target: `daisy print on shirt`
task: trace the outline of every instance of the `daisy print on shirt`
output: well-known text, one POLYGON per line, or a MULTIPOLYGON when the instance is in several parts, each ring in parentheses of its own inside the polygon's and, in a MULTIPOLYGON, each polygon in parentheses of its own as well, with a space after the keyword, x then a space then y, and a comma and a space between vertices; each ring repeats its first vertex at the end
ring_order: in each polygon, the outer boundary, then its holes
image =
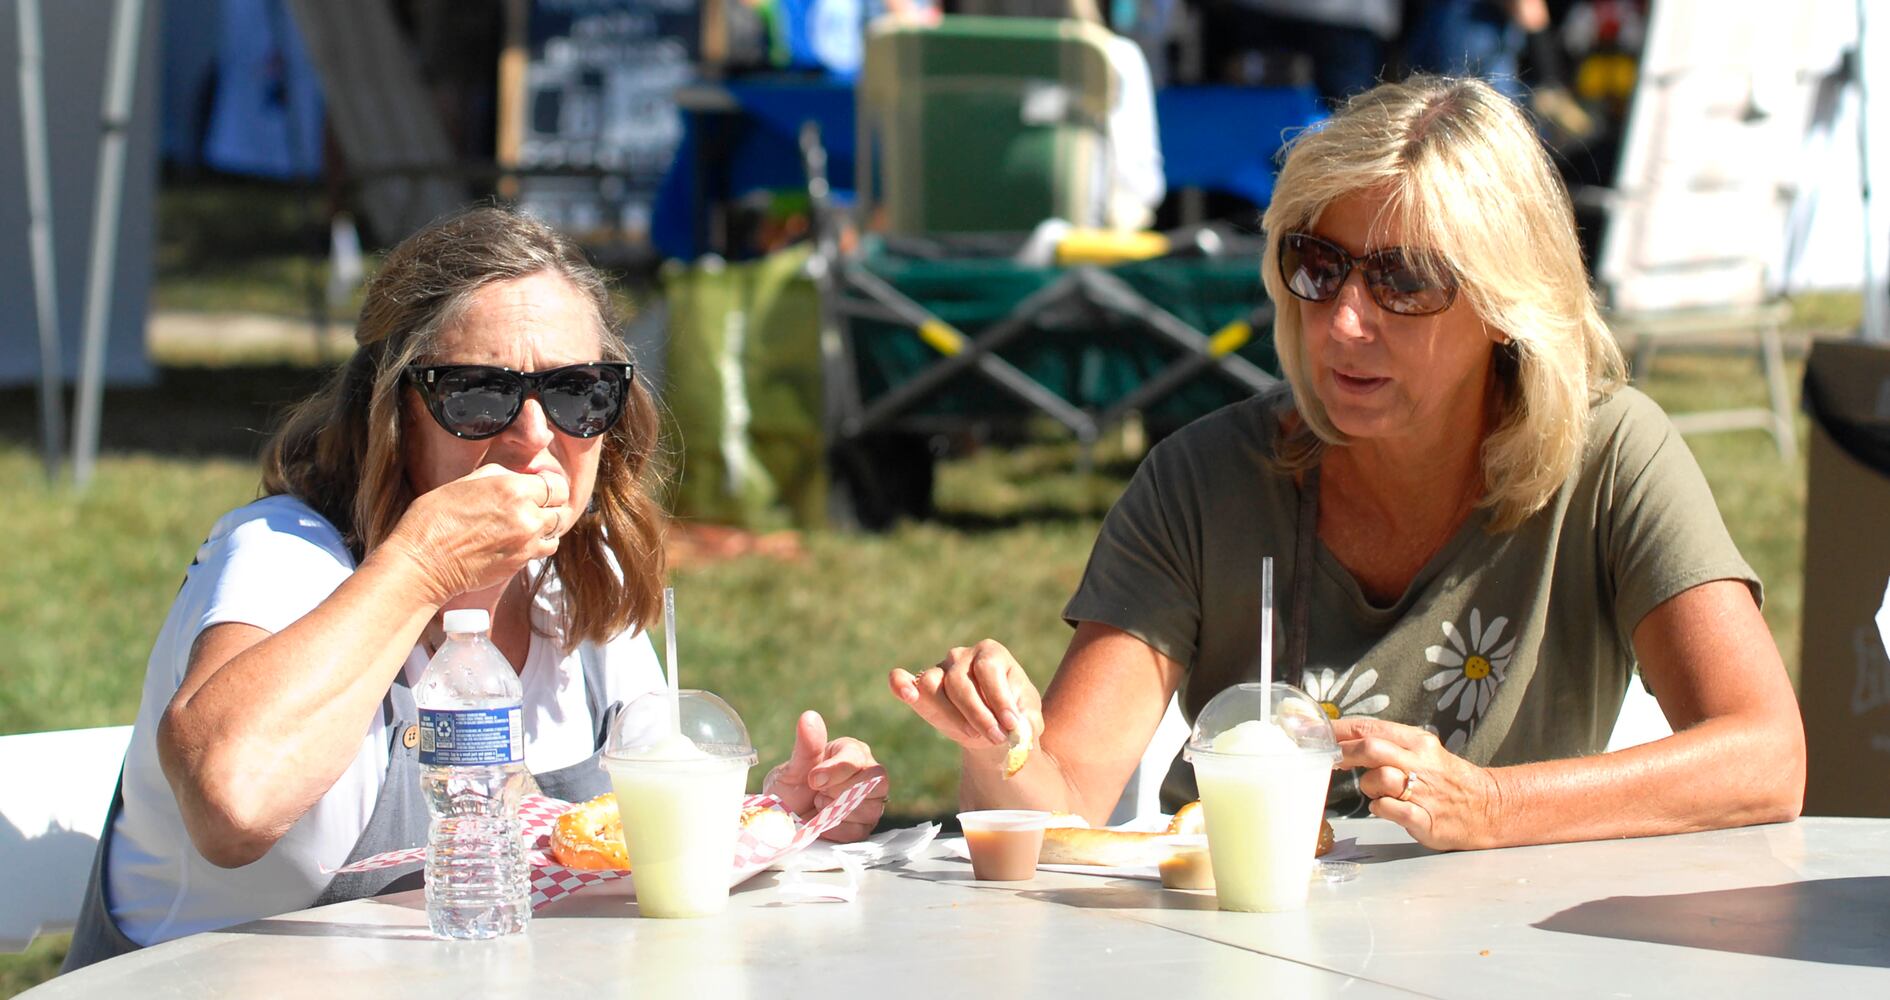
POLYGON ((1470 610, 1468 636, 1451 621, 1441 622, 1441 629, 1448 643, 1426 647, 1425 658, 1440 669, 1423 683, 1426 691, 1442 691, 1435 707, 1441 721, 1447 721, 1453 707, 1456 732, 1467 734, 1486 711, 1509 666, 1517 639, 1513 635, 1505 641, 1503 634, 1510 620, 1504 616, 1495 617, 1485 628, 1480 608, 1470 610))
POLYGON ((1337 719, 1343 716, 1375 716, 1390 704, 1389 695, 1370 692, 1379 679, 1376 669, 1366 669, 1361 672, 1357 663, 1342 672, 1336 672, 1329 668, 1308 670, 1303 677, 1306 692, 1321 705, 1329 718, 1337 719))

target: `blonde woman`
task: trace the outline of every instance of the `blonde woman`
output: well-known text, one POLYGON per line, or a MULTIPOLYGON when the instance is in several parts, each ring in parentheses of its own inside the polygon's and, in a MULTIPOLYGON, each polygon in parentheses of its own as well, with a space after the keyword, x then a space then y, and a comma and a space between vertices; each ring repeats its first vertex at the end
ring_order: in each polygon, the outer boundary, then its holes
MULTIPOLYGON (((335 870, 371 854, 424 845, 428 821, 418 781, 413 686, 441 639, 440 612, 460 607, 488 610, 494 642, 521 675, 525 764, 545 794, 577 801, 609 790, 596 756, 617 705, 664 684, 643 625, 657 615, 664 569, 659 510, 648 489, 658 418, 612 323, 604 282, 565 239, 529 217, 486 207, 438 222, 396 246, 367 290, 354 355, 323 390, 293 411, 265 454, 262 499, 223 516, 198 551, 149 658, 141 708, 66 966, 73 968, 165 939, 400 887, 411 868, 336 876, 335 870)), ((828 740, 819 715, 802 716, 791 759, 768 776, 767 787, 803 813, 881 770, 859 740, 828 740)), ((869 831, 884 805, 877 797, 833 834, 852 840, 869 831)))
MULTIPOLYGON (((1623 381, 1623 365, 1585 279, 1568 199, 1531 129, 1512 104, 1482 82, 1422 78, 1358 95, 1331 122, 1293 142, 1267 215, 1263 278, 1279 310, 1275 332, 1288 388, 1213 413, 1155 447, 1104 524, 1079 589, 1063 612, 1077 632, 1043 700, 1008 652, 993 640, 954 650, 932 669, 891 672, 893 693, 962 747, 964 802, 1074 810, 1097 822, 1108 814, 1174 692, 1190 719, 1214 693, 1257 672, 1260 560, 1275 558, 1281 604, 1275 661, 1333 714, 1350 780, 1334 781, 1338 808, 1350 796, 1434 848, 1469 848, 1666 833, 1792 819, 1802 804, 1805 745, 1794 697, 1759 608, 1760 584, 1730 541, 1696 462, 1659 408, 1623 381), (1636 666, 1676 730, 1670 738, 1608 755, 1601 752, 1636 666), (1012 781, 1002 781, 1003 729, 1019 723, 1039 730, 1041 750, 1012 781)), ((1164 802, 1191 794, 1185 764, 1170 772, 1164 802)))

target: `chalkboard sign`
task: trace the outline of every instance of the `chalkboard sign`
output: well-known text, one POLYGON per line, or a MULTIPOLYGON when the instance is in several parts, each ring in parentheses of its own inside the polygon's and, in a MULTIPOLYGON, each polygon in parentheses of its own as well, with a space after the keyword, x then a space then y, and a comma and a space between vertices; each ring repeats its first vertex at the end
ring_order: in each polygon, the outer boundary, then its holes
POLYGON ((565 231, 581 236, 611 236, 637 243, 646 242, 652 198, 681 138, 682 124, 673 93, 696 76, 701 33, 699 0, 533 0, 529 21, 529 49, 519 165, 528 171, 520 189, 520 205, 565 231), (601 172, 594 176, 529 174, 533 168, 601 172))

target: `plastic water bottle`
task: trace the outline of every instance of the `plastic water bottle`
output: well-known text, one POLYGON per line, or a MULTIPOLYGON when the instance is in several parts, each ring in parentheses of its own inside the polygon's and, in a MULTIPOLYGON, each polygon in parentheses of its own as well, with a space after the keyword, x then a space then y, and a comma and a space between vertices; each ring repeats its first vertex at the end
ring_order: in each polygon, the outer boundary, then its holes
POLYGON ((420 719, 420 760, 424 794, 431 817, 426 861, 425 892, 430 928, 437 937, 465 939, 491 938, 524 930, 529 918, 529 878, 517 811, 528 779, 523 757, 522 689, 515 670, 488 637, 490 617, 483 609, 447 611, 442 618, 447 640, 432 657, 415 692, 420 719))

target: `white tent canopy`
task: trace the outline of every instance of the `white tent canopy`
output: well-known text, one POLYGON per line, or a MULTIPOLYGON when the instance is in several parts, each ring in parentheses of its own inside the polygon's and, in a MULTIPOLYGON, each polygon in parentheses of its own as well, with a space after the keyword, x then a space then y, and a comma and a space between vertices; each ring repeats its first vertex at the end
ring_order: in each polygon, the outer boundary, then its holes
POLYGON ((1876 191, 1890 193, 1890 152, 1881 148, 1890 131, 1890 88, 1879 86, 1890 63, 1890 5, 1875 4, 1879 20, 1859 25, 1866 4, 1853 0, 1811 0, 1785 7, 1759 0, 1656 0, 1598 275, 1616 309, 1642 310, 1753 304, 1779 292, 1874 287, 1872 306, 1881 306, 1890 224, 1885 198, 1878 198, 1867 226, 1861 172, 1867 159, 1876 191))
MULTIPOLYGON (((63 376, 70 382, 78 375, 101 143, 101 118, 115 0, 40 0, 49 171, 63 376)), ((127 143, 127 168, 112 281, 104 375, 109 384, 149 384, 154 374, 146 357, 144 337, 155 242, 157 62, 157 18, 146 16, 127 143)), ((0 386, 36 384, 40 372, 36 309, 28 234, 28 202, 19 75, 15 70, 19 49, 17 0, 0 2, 0 122, 0 386)))

